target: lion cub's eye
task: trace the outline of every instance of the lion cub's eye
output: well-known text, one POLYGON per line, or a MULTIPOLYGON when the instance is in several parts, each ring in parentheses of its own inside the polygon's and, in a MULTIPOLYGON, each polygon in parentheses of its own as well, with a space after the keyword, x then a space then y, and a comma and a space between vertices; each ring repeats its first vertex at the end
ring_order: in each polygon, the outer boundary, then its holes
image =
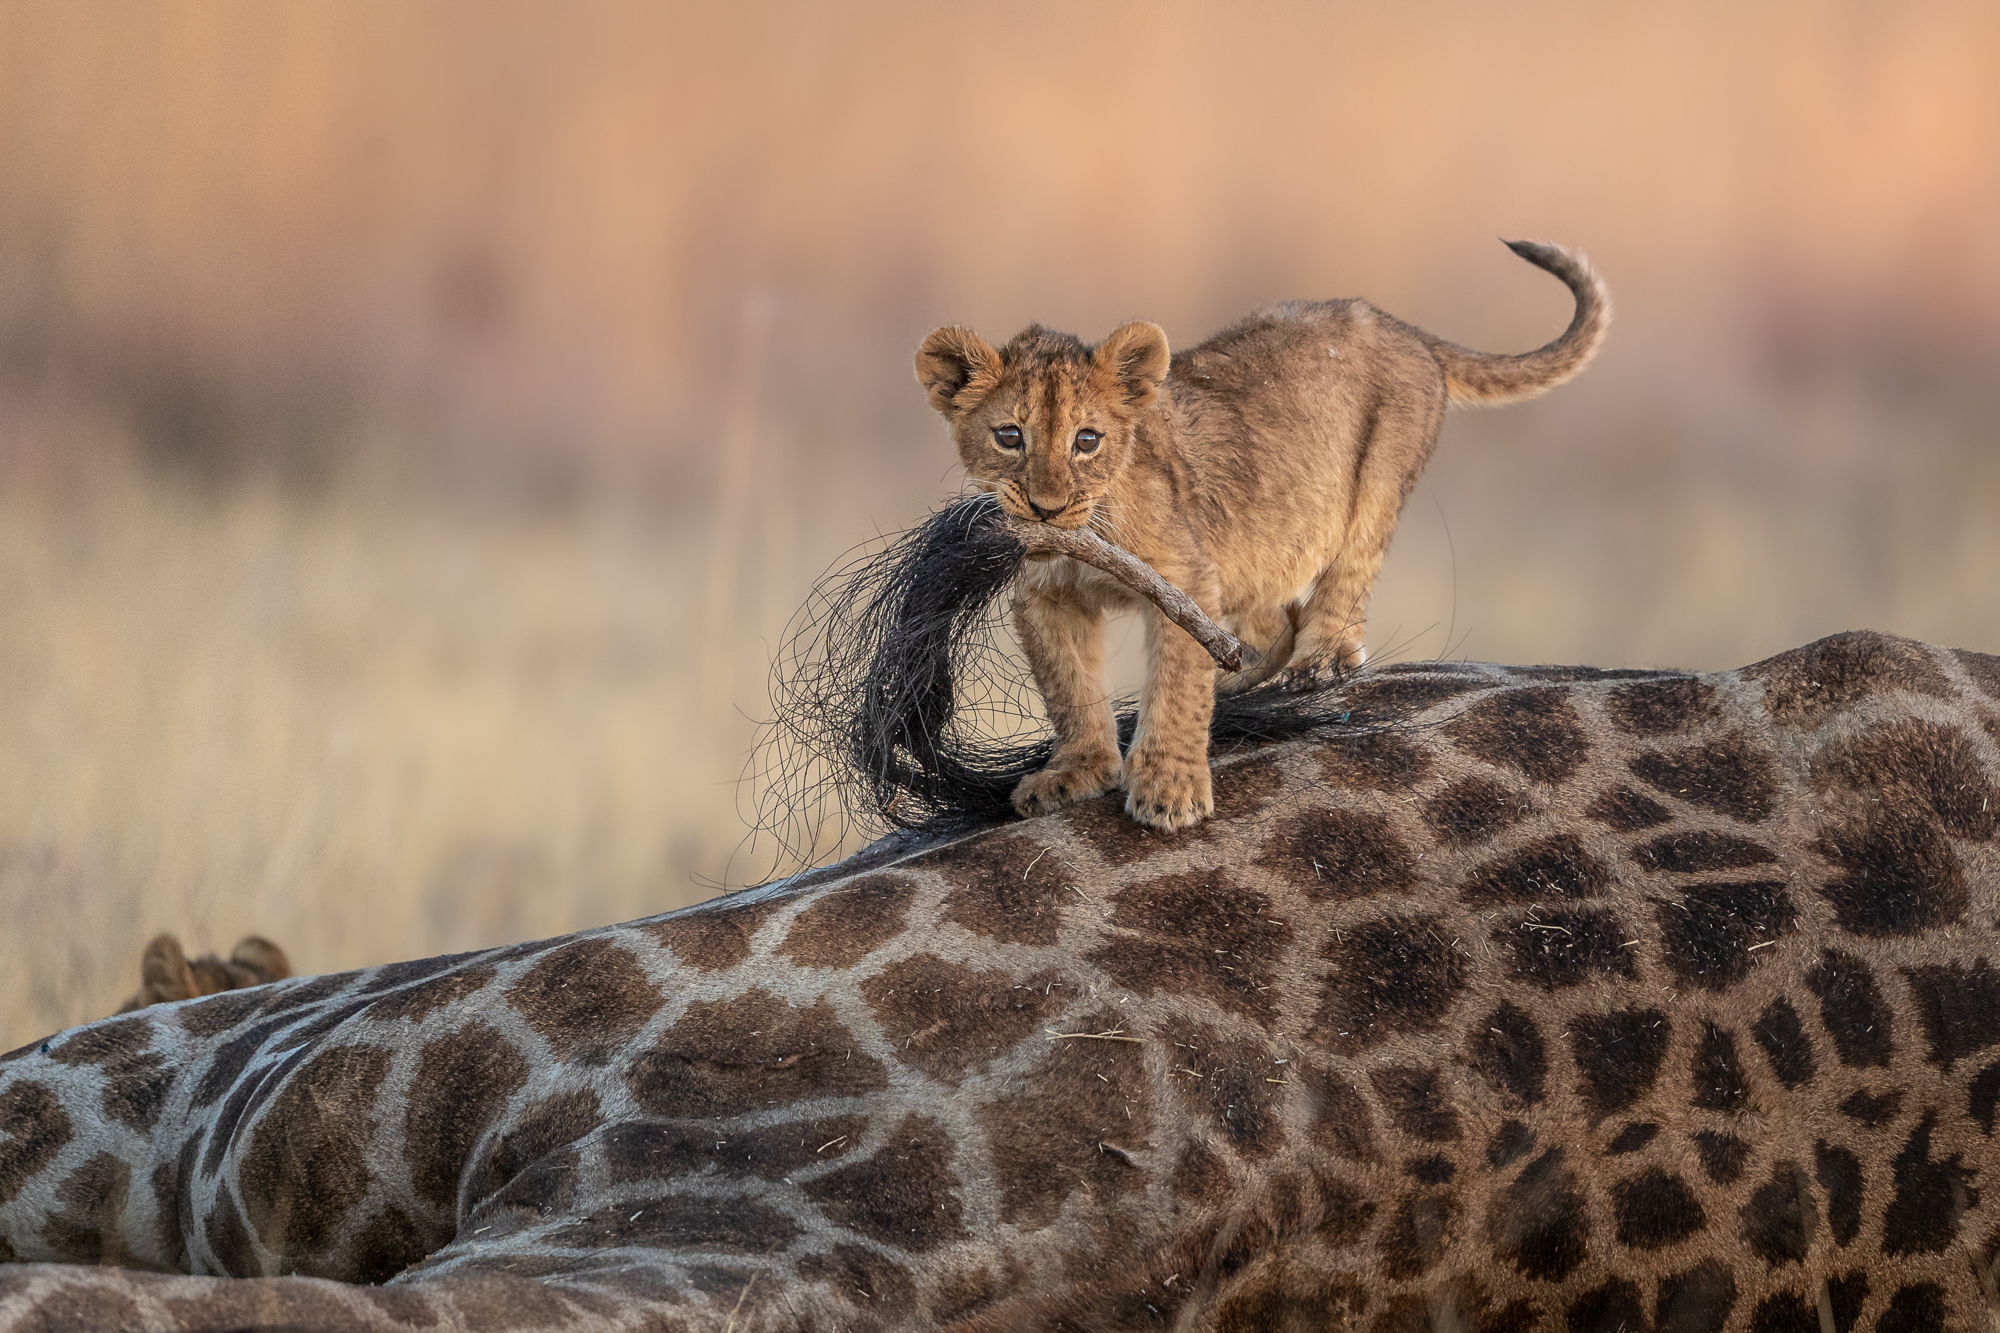
POLYGON ((1074 440, 1074 450, 1080 454, 1088 454, 1094 452, 1099 446, 1101 438, 1100 433, 1089 429, 1085 429, 1078 432, 1074 440))
POLYGON ((1022 432, 1018 426, 1010 424, 993 428, 993 436, 997 445, 1004 450, 1018 450, 1022 448, 1022 432))

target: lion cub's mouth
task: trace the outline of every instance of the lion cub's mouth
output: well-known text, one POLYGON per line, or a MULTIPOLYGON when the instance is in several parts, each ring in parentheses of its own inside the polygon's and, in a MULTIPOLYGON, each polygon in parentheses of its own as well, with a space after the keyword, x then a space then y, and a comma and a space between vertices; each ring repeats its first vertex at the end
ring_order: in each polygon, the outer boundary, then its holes
POLYGON ((1095 509, 1095 501, 1090 499, 1073 501, 1054 513, 1038 512, 1018 496, 1007 491, 1000 491, 998 495, 1002 509, 1012 516, 1027 522, 1045 523, 1058 529, 1076 531, 1088 525, 1095 509))

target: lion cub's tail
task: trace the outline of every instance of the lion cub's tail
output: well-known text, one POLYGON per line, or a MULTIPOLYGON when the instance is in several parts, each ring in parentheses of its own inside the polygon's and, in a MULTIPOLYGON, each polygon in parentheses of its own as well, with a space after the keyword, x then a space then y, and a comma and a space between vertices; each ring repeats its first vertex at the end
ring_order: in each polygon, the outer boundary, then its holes
POLYGON ((1450 400, 1462 403, 1497 404, 1529 398, 1563 383, 1582 370, 1595 353, 1608 328, 1611 312, 1609 292, 1583 256, 1552 244, 1510 240, 1508 247, 1521 257, 1561 279, 1573 293, 1576 302, 1573 320, 1561 336, 1535 351, 1518 354, 1491 354, 1474 351, 1426 333, 1422 337, 1445 370, 1450 400))

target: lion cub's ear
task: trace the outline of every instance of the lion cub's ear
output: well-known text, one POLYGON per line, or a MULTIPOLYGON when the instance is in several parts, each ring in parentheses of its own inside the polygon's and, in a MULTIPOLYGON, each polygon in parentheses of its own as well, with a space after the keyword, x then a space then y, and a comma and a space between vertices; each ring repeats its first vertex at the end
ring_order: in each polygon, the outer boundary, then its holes
POLYGON ((1106 389, 1121 392, 1131 407, 1144 407, 1150 404, 1169 370, 1170 354, 1166 332, 1155 323, 1134 320, 1113 331, 1095 351, 1095 365, 1099 381, 1106 389))
POLYGON ((956 325, 938 329, 924 340, 915 359, 916 377, 928 392, 933 408, 946 416, 976 405, 997 383, 1003 369, 999 353, 974 331, 956 325))

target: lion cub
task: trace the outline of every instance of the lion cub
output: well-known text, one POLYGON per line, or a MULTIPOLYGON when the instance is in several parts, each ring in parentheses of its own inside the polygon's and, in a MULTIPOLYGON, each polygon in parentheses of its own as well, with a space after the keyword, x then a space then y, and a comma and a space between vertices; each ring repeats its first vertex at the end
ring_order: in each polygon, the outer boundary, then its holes
MULTIPOLYGON (((1096 346, 1032 325, 997 350, 966 327, 939 328, 917 352, 916 374, 947 423, 969 477, 1016 517, 1075 530, 1087 524, 1193 596, 1208 615, 1265 653, 1260 665, 1219 682, 1222 689, 1248 688, 1287 664, 1359 666, 1365 607, 1401 507, 1435 445, 1447 403, 1521 400, 1566 381, 1586 365, 1609 324, 1609 296, 1583 257, 1552 245, 1511 241, 1514 252, 1564 281, 1576 299, 1569 329, 1540 350, 1515 356, 1474 353, 1353 300, 1277 304, 1170 358, 1166 333, 1152 322, 1125 323, 1096 346)), ((1012 615, 1057 738, 1049 764, 1017 786, 1012 803, 1025 817, 1095 796, 1122 782, 1132 818, 1167 831, 1195 824, 1212 812, 1207 736, 1218 681, 1212 660, 1194 640, 1109 577, 1063 556, 1030 561, 1015 590, 1012 615), (1148 668, 1135 736, 1121 762, 1111 705, 1102 684, 1104 613, 1136 605, 1144 612, 1148 668)))

